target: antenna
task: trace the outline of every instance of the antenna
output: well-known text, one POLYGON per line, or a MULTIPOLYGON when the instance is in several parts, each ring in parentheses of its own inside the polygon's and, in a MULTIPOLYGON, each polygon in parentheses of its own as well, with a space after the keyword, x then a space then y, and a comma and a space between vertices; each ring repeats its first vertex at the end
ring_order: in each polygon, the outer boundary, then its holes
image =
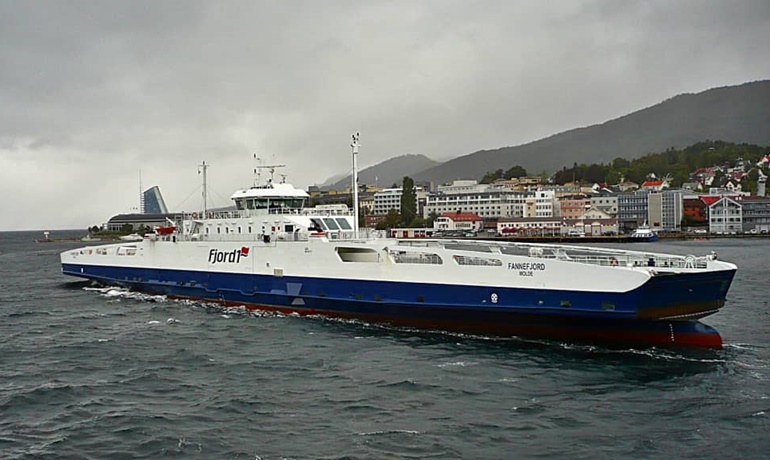
POLYGON ((201 174, 202 172, 202 187, 203 209, 203 216, 207 215, 207 170, 209 166, 204 160, 201 165, 198 166, 198 173, 201 174))
POLYGON ((353 227, 354 231, 354 237, 358 239, 359 221, 358 213, 359 215, 358 202, 358 184, 357 161, 357 154, 359 153, 360 143, 359 144, 360 133, 357 132, 352 135, 352 140, 350 145, 352 149, 353 163, 352 184, 354 216, 354 223, 353 227))
MULTIPOLYGON (((274 165, 256 166, 255 170, 260 178, 261 174, 261 170, 268 170, 269 174, 270 174, 270 178, 267 184, 272 184, 274 177, 275 169, 287 166, 282 164, 274 165)), ((285 178, 286 175, 282 174, 280 175, 285 178)))
POLYGON ((254 167, 253 171, 254 177, 254 187, 256 187, 260 184, 260 180, 261 172, 258 165, 261 160, 258 157, 256 153, 253 154, 254 163, 254 167))

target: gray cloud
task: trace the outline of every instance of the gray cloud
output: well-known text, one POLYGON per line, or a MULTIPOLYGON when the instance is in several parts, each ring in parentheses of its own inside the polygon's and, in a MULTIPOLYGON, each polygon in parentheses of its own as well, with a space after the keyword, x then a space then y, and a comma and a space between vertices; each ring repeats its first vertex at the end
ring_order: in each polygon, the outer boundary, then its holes
POLYGON ((420 153, 439 160, 483 149, 524 143, 568 129, 598 123, 656 103, 680 93, 769 78, 770 66, 762 46, 770 41, 770 4, 765 1, 638 1, 566 1, 546 4, 534 1, 423 1, 419 2, 357 1, 215 2, 181 1, 100 2, 0 1, 0 210, 4 216, 0 229, 83 227, 99 223, 138 204, 138 172, 141 168, 144 185, 159 184, 171 207, 190 209, 198 207, 196 165, 205 159, 212 164, 211 185, 225 201, 235 187, 250 184, 251 154, 286 164, 290 180, 303 187, 350 169, 348 139, 351 132, 362 131, 362 167, 405 153, 420 153))

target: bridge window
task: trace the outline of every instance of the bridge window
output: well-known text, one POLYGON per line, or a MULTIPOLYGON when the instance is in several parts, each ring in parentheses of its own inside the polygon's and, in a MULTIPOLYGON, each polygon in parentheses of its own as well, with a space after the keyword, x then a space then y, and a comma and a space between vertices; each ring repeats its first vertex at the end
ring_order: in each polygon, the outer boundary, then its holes
POLYGON ((323 220, 324 222, 330 230, 339 230, 339 227, 333 218, 324 218, 323 220))
POLYGON ((337 218, 336 220, 342 230, 351 230, 352 228, 348 222, 347 219, 343 218, 337 218))

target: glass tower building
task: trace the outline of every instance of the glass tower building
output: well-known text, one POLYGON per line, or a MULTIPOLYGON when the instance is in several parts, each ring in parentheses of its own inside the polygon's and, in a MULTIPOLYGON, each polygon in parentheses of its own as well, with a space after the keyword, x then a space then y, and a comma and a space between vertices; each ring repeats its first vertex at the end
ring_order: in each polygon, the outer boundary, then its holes
POLYGON ((144 214, 167 214, 168 210, 158 186, 153 186, 142 193, 142 208, 141 212, 144 214))

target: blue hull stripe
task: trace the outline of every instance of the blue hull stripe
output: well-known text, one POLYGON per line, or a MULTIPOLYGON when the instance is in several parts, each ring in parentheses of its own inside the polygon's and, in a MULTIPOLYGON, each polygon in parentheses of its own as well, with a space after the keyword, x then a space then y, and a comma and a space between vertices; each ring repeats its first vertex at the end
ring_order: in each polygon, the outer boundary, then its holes
POLYGON ((471 315, 492 318, 512 313, 551 317, 625 319, 634 319, 646 310, 685 304, 715 304, 715 309, 722 305, 735 271, 710 272, 672 276, 656 276, 640 288, 624 293, 616 293, 513 288, 499 288, 457 285, 295 277, 136 268, 64 264, 61 269, 65 274, 129 287, 142 292, 237 303, 335 311, 347 314, 383 314, 427 319, 434 316, 439 308, 442 319, 455 318, 460 320, 471 315))

